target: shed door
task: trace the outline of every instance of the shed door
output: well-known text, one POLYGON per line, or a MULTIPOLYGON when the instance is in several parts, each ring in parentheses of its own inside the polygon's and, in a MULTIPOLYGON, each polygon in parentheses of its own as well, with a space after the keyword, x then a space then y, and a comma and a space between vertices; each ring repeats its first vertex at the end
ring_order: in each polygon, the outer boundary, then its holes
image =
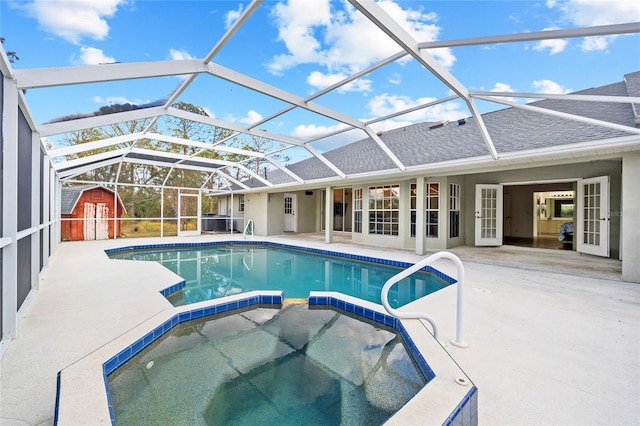
POLYGON ((604 176, 578 181, 577 202, 577 224, 574 239, 577 243, 576 248, 578 252, 608 257, 609 255, 609 176, 604 176))
POLYGON ((109 209, 108 204, 104 203, 99 203, 96 205, 95 226, 95 240, 105 240, 109 238, 108 229, 109 209))
POLYGON ((83 229, 84 233, 84 240, 96 240, 96 234, 95 232, 96 228, 95 223, 96 219, 96 205, 92 203, 84 203, 84 225, 83 229))
POLYGON ((475 211, 475 246, 498 246, 502 245, 503 231, 503 190, 502 185, 476 184, 475 211))

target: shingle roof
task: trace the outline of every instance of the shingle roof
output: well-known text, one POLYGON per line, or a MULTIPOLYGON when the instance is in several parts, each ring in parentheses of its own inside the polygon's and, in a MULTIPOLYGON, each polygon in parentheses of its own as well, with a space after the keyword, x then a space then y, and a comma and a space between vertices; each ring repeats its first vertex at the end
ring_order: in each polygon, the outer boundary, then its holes
POLYGON ((74 207, 81 195, 84 191, 91 188, 96 187, 96 185, 83 185, 83 186, 61 187, 61 214, 68 215, 72 213, 74 207))
MULTIPOLYGON (((609 128, 515 108, 507 108, 482 115, 497 152, 501 154, 626 136, 630 133, 609 128)), ((484 157, 490 154, 473 118, 467 118, 462 126, 454 122, 438 128, 430 128, 434 123, 420 123, 389 131, 379 136, 405 166, 409 167, 467 158, 484 157)), ((393 170, 396 166, 373 140, 367 138, 327 152, 323 155, 347 175, 380 171, 393 170)), ((630 104, 547 99, 528 104, 533 106, 634 127, 640 111, 640 106, 635 104, 635 112, 630 104)), ((580 91, 574 93, 585 95, 637 96, 640 91, 640 71, 625 75, 625 81, 580 91)), ((286 166, 304 180, 310 180, 333 177, 337 175, 319 160, 314 157, 286 166)), ((280 170, 270 171, 268 178, 274 184, 294 182, 292 178, 280 170)), ((257 181, 248 186, 254 188, 264 185, 257 181)))

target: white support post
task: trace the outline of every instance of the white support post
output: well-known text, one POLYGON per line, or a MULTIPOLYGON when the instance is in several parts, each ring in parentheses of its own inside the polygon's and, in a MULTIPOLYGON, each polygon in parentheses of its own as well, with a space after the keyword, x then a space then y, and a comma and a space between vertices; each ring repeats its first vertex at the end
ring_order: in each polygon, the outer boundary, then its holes
POLYGON ((3 201, 2 208, 3 237, 9 238, 12 242, 2 249, 2 340, 15 338, 17 334, 17 224, 18 213, 17 208, 18 154, 18 93, 15 81, 4 77, 4 87, 3 114, 2 118, 3 134, 2 171, 3 175, 2 194, 3 201))
POLYGON ((333 242, 333 202, 334 198, 333 193, 333 187, 327 186, 325 190, 325 243, 330 244, 333 242))
POLYGON ((43 224, 47 224, 43 229, 42 235, 43 255, 43 270, 47 268, 51 254, 50 245, 50 235, 52 227, 51 223, 50 196, 50 171, 49 158, 46 154, 43 159, 42 182, 43 199, 42 200, 43 220, 43 224))
POLYGON ((32 170, 31 177, 32 181, 31 188, 31 228, 36 228, 35 232, 31 234, 31 289, 36 291, 39 287, 40 257, 40 212, 42 207, 40 204, 41 179, 40 158, 41 153, 40 148, 40 140, 38 134, 32 131, 32 170))
POLYGON ((55 170, 51 167, 49 170, 50 179, 49 180, 49 192, 50 200, 49 208, 51 220, 55 222, 51 224, 50 231, 51 254, 55 251, 60 241, 61 211, 59 207, 60 199, 59 181, 55 173, 55 170))
POLYGON ((416 243, 415 253, 418 255, 425 255, 425 249, 426 222, 425 217, 425 177, 418 177, 416 180, 416 229, 415 233, 416 243))
POLYGON ((161 190, 161 209, 160 226, 161 224, 160 231, 160 237, 163 238, 164 234, 164 187, 162 187, 161 190))
POLYGON ((231 192, 230 201, 230 234, 233 234, 233 219, 234 201, 234 196, 233 192, 231 192))
POLYGON ((117 239, 118 221, 117 215, 118 207, 118 187, 117 182, 114 186, 114 198, 113 219, 113 234, 114 232, 113 239, 117 239))

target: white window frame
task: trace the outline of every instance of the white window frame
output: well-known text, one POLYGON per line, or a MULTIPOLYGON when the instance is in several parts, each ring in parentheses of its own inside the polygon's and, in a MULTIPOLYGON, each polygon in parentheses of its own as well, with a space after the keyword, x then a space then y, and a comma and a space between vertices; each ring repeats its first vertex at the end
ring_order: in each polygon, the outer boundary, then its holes
POLYGON ((461 187, 459 184, 451 183, 449 185, 449 238, 460 238, 460 209, 461 191, 461 187))
POLYGON ((440 182, 427 182, 425 185, 425 234, 426 238, 439 238, 440 224, 440 182), (434 195, 431 191, 435 189, 436 193, 434 195))
POLYGON ((377 235, 398 236, 399 232, 400 202, 400 184, 391 184, 391 185, 369 186, 369 234, 377 235))

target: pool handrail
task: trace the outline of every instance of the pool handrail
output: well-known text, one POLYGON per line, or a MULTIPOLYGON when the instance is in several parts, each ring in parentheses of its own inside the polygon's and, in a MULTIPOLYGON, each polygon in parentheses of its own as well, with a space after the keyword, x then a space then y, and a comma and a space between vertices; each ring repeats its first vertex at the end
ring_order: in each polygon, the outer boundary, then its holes
POLYGON ((439 340, 439 331, 434 319, 426 313, 420 312, 405 312, 394 309, 389 305, 388 298, 388 294, 391 287, 399 281, 409 276, 436 261, 443 258, 451 260, 457 266, 457 296, 456 335, 456 340, 451 341, 452 344, 459 347, 465 347, 469 346, 462 340, 463 296, 464 267, 460 259, 452 253, 444 251, 440 251, 431 255, 387 280, 382 289, 381 295, 382 303, 387 312, 393 316, 400 319, 423 319, 430 323, 433 329, 433 335, 436 340, 439 340))
POLYGON ((252 238, 253 240, 254 232, 254 224, 253 219, 249 219, 246 224, 243 231, 243 238, 246 239, 247 239, 247 230, 250 229, 251 240, 252 238))

